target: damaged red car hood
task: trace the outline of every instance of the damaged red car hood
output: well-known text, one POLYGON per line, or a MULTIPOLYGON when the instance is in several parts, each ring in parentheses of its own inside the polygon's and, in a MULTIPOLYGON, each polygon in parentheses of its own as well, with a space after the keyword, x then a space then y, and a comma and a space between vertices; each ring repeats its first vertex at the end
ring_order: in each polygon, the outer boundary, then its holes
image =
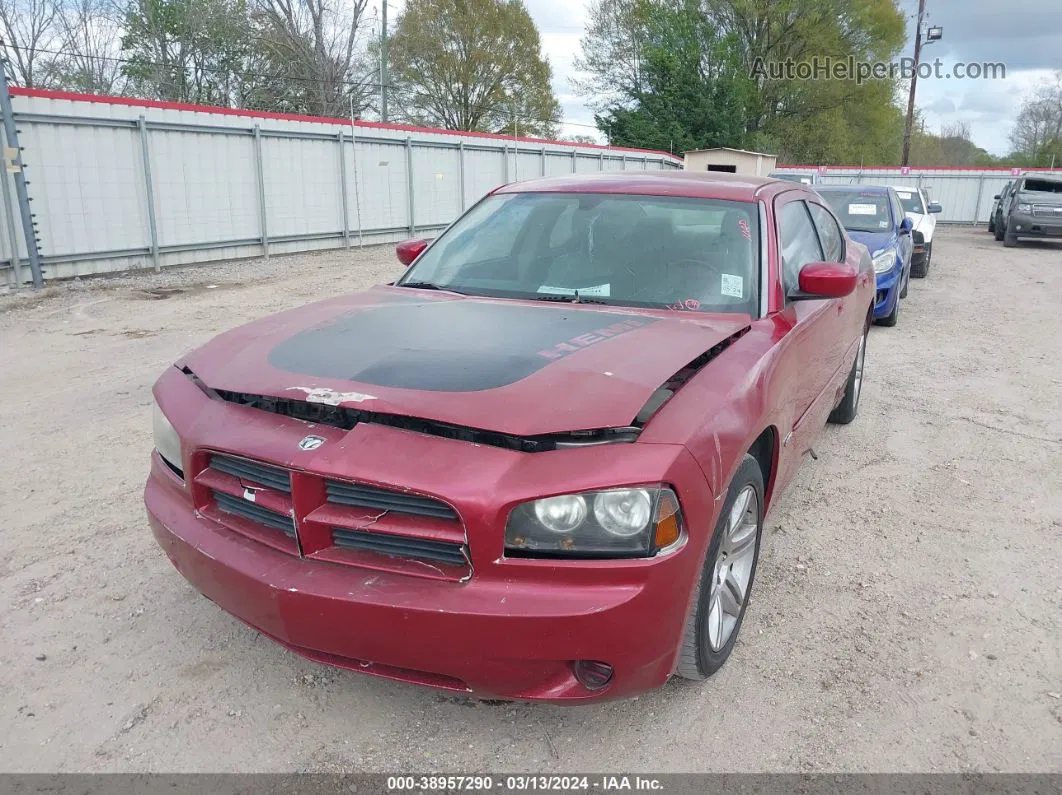
POLYGON ((747 315, 642 312, 598 305, 529 302, 461 296, 410 289, 382 287, 277 314, 224 333, 178 362, 216 390, 330 404, 524 436, 630 425, 646 401, 671 376, 700 355, 751 323, 747 315))

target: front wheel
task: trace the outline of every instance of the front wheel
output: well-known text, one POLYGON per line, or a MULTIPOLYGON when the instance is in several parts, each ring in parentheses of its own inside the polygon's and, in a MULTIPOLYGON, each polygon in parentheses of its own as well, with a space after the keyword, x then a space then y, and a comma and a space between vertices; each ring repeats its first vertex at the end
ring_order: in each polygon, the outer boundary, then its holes
POLYGON ((876 321, 877 324, 886 327, 893 327, 897 325, 901 302, 899 295, 897 295, 894 306, 894 308, 889 315, 876 321))
POLYGON ((844 395, 840 403, 829 416, 828 421, 835 424, 849 424, 855 419, 858 409, 864 370, 866 345, 869 330, 865 328, 859 343, 857 354, 848 378, 844 395))
POLYGON ((683 679, 702 680, 716 672, 725 662, 733 650, 747 607, 757 564, 762 532, 764 487, 761 469, 755 458, 746 454, 728 489, 722 512, 715 528, 695 591, 695 601, 688 617, 676 672, 683 679))

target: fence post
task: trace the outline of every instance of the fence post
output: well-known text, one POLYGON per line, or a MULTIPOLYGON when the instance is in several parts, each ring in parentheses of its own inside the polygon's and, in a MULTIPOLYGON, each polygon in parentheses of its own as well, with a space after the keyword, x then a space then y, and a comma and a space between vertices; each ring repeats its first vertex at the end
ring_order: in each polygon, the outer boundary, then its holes
POLYGON ((460 207, 462 214, 466 208, 466 194, 465 181, 466 175, 465 164, 465 151, 464 140, 461 139, 458 146, 459 152, 459 195, 460 207))
POLYGON ((541 150, 541 176, 545 177, 547 173, 546 160, 547 155, 545 146, 543 146, 541 150))
POLYGON ((621 161, 622 171, 626 171, 627 169, 627 158, 625 152, 622 156, 621 161))
POLYGON ((146 120, 144 115, 139 115, 137 122, 141 147, 142 159, 146 193, 146 199, 150 238, 151 253, 154 269, 156 273, 160 272, 159 246, 156 215, 153 191, 153 183, 146 120))
POLYGON ((267 224, 267 209, 264 176, 264 172, 260 126, 256 124, 253 129, 254 152, 258 186, 260 217, 261 242, 264 257, 268 259, 270 254, 267 224))
POLYGON ((414 187, 412 145, 411 137, 407 136, 405 140, 406 154, 407 187, 408 201, 408 211, 409 233, 412 238, 415 234, 415 225, 414 210, 415 206, 414 197, 414 187))
POLYGON ((599 171, 604 171, 604 153, 603 151, 599 153, 599 171))
MULTIPOLYGON (((24 166, 18 139, 18 132, 15 127, 14 113, 8 88, 6 61, 0 59, 0 112, 4 129, 6 144, 13 152, 13 156, 7 160, 15 175, 16 193, 20 211, 26 247, 35 290, 43 287, 43 277, 40 257, 24 172, 24 166)), ((13 262, 19 258, 17 241, 13 241, 13 262)))
POLYGON ((643 171, 648 170, 648 158, 647 156, 643 156, 642 161, 642 169, 643 171))
MULTIPOLYGON (((21 286, 21 265, 18 247, 18 239, 14 219, 12 201, 7 166, 0 175, 0 182, 2 182, 2 188, 8 239, 11 247, 11 263, 13 271, 14 287, 17 291, 21 286)), ((10 164, 10 159, 5 162, 10 164)))
POLYGON ((345 137, 342 130, 337 133, 337 138, 339 149, 340 181, 341 187, 341 199, 343 222, 343 235, 346 248, 350 248, 351 244, 350 239, 350 231, 348 211, 348 200, 346 176, 345 137))
POLYGON ((503 144, 503 150, 502 150, 504 166, 503 175, 503 183, 510 183, 510 178, 509 173, 510 173, 508 153, 508 145, 507 142, 503 144))
POLYGON ((981 204, 985 176, 982 172, 979 179, 977 195, 974 212, 973 224, 976 225, 979 221, 979 212, 981 204))
POLYGON ((577 150, 573 148, 572 153, 572 172, 573 174, 577 172, 577 150))

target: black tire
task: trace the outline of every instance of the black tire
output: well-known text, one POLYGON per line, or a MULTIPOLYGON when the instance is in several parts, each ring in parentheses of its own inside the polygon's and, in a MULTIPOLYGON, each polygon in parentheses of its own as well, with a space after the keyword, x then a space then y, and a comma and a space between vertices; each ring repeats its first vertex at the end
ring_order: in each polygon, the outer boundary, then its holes
POLYGON ((906 298, 908 294, 909 283, 911 276, 911 271, 912 270, 908 269, 907 274, 904 279, 902 287, 899 296, 900 300, 906 298))
POLYGON ((911 271, 911 276, 915 278, 925 278, 928 274, 931 258, 932 248, 932 244, 927 244, 921 262, 917 263, 912 262, 911 271))
POLYGON ((988 227, 987 231, 990 233, 995 233, 995 219, 994 214, 990 219, 988 223, 988 227))
POLYGON ((1004 247, 1017 247, 1019 243, 1017 236, 1009 230, 1009 224, 1008 228, 1005 232, 1003 238, 1003 243, 1004 247))
POLYGON ((712 675, 724 664, 731 653, 738 637, 749 602, 754 581, 762 537, 764 513, 764 487, 761 468, 755 458, 746 453, 729 487, 720 517, 709 544, 708 551, 695 588, 695 599, 687 620, 676 671, 677 676, 692 680, 702 680, 712 675), (710 639, 708 623, 713 580, 723 538, 731 512, 739 495, 747 488, 753 488, 757 501, 756 534, 750 574, 739 614, 727 640, 718 650, 713 649, 710 639))
POLYGON ((1002 241, 1004 237, 1005 228, 1001 219, 995 226, 994 232, 994 236, 997 241, 1002 241))
POLYGON ((875 321, 876 324, 885 327, 893 327, 897 325, 900 309, 901 302, 898 296, 893 310, 891 314, 875 321))
POLYGON ((841 401, 828 417, 830 423, 843 425, 851 423, 855 418, 857 414, 864 372, 866 343, 869 327, 865 327, 861 338, 859 347, 847 381, 844 395, 841 401))

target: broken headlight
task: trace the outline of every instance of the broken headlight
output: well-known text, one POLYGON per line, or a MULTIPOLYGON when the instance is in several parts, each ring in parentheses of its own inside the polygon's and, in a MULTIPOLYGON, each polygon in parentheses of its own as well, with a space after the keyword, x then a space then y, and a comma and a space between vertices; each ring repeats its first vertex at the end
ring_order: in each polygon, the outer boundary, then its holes
POLYGON ((682 521, 677 497, 670 488, 654 486, 611 489, 553 496, 521 504, 512 511, 506 526, 505 541, 506 554, 525 557, 567 557, 600 558, 649 557, 676 546, 682 538, 682 521))
POLYGON ((155 449, 166 464, 180 476, 183 477, 183 471, 180 440, 175 430, 156 402, 153 401, 153 437, 155 449))

